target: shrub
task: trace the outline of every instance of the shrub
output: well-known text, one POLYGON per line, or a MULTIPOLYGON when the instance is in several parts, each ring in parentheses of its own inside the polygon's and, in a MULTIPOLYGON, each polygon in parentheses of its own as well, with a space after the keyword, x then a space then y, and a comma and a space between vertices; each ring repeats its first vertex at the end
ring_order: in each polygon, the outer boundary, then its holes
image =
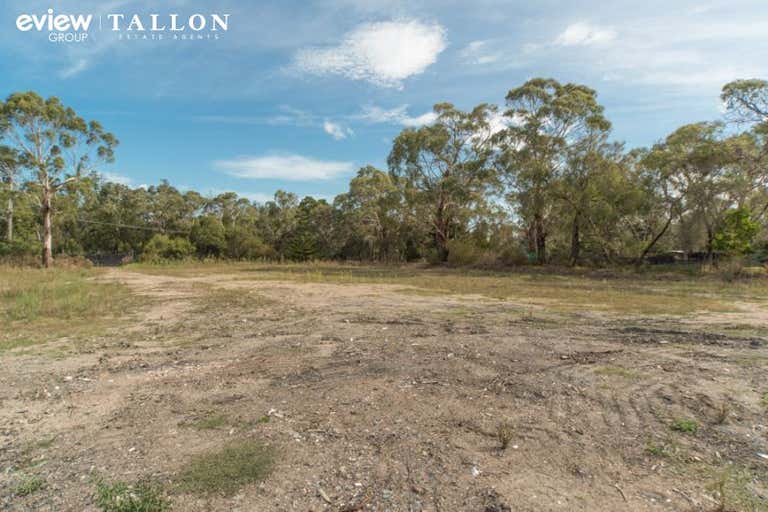
POLYGON ((500 260, 503 265, 510 266, 521 266, 528 263, 529 259, 524 249, 519 244, 513 244, 505 247, 501 250, 500 256, 500 260))
POLYGON ((217 217, 211 216, 204 216, 197 219, 192 227, 190 237, 198 253, 202 257, 219 256, 224 252, 226 248, 225 229, 222 223, 217 217))
POLYGON ((227 230, 226 236, 227 244, 227 257, 240 260, 245 259, 251 260, 264 259, 274 259, 276 254, 273 248, 262 241, 255 232, 253 228, 249 228, 245 226, 235 226, 227 230))
POLYGON ((448 263, 453 266, 464 266, 476 264, 482 255, 482 250, 468 242, 459 240, 451 240, 447 242, 448 256, 448 263))
POLYGON ((181 260, 191 256, 194 252, 194 248, 190 242, 184 238, 171 238, 163 234, 156 234, 145 244, 141 258, 142 261, 153 262, 165 260, 181 260))

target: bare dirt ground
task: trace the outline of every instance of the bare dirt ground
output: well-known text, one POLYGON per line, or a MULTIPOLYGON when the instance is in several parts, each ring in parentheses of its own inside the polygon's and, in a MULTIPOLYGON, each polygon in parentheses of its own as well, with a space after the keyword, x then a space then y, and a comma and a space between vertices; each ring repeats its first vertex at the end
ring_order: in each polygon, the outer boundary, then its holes
MULTIPOLYGON (((102 278, 124 282, 149 301, 134 321, 77 352, 0 353, 0 510, 94 511, 92 473, 129 481, 148 476, 165 485, 177 511, 547 511, 662 511, 767 510, 768 420, 762 398, 768 387, 768 343, 763 338, 704 329, 706 319, 622 317, 588 312, 551 314, 519 303, 482 297, 411 293, 402 286, 251 281, 235 274, 172 278, 113 269, 102 278), (230 496, 194 494, 173 487, 174 478, 191 456, 243 439, 254 439, 274 447, 278 456, 270 476, 230 496), (10 468, 21 468, 45 478, 46 488, 25 497, 13 496, 10 468), (506 425, 511 435, 506 451, 500 448, 499 425, 506 425), (682 428, 679 420, 693 420, 695 433, 682 428), (210 429, 193 427, 214 416, 210 429)), ((762 323, 763 310, 713 318, 713 324, 762 323)))

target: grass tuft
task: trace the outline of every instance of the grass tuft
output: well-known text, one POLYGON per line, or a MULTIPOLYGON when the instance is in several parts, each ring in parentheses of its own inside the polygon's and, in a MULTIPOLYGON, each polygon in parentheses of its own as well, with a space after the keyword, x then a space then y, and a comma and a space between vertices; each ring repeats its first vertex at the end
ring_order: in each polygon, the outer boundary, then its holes
POLYGON ((16 486, 13 493, 18 496, 28 496, 44 488, 46 484, 45 480, 38 476, 34 475, 30 475, 22 478, 22 479, 16 486))

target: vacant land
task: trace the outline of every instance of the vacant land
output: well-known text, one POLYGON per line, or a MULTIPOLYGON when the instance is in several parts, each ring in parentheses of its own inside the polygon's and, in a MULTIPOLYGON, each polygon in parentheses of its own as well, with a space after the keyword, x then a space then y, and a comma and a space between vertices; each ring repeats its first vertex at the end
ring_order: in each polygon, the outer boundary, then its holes
POLYGON ((0 510, 198 511, 359 510, 421 511, 768 510, 768 284, 764 280, 730 283, 713 278, 602 273, 512 274, 417 268, 227 264, 223 265, 136 266, 105 271, 35 272, 0 271, 0 510))

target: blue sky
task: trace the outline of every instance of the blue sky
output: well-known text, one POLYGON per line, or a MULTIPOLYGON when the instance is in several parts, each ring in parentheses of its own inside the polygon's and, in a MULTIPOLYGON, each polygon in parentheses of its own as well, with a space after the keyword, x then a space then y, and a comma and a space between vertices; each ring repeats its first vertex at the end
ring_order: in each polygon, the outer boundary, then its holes
POLYGON ((56 95, 86 118, 97 119, 120 139, 116 163, 102 169, 114 179, 136 186, 167 179, 180 188, 191 188, 210 194, 231 190, 261 202, 279 188, 327 198, 345 190, 349 178, 363 165, 372 164, 384 168, 391 140, 402 128, 430 122, 431 105, 447 100, 465 109, 482 102, 502 103, 507 91, 538 75, 583 83, 595 88, 614 126, 614 137, 632 146, 649 145, 684 123, 720 118, 719 89, 734 78, 766 77, 768 58, 768 3, 763 0, 697 1, 522 1, 512 0, 438 1, 338 0, 254 2, 236 1, 10 1, 0 5, 0 95, 31 89, 46 95, 56 95), (174 12, 184 21, 192 14, 229 14, 229 27, 216 41, 121 40, 111 31, 89 30, 89 39, 80 43, 50 43, 45 32, 16 30, 16 19, 21 14, 44 15, 49 7, 57 14, 140 14, 145 21, 155 12, 161 21, 174 12))

